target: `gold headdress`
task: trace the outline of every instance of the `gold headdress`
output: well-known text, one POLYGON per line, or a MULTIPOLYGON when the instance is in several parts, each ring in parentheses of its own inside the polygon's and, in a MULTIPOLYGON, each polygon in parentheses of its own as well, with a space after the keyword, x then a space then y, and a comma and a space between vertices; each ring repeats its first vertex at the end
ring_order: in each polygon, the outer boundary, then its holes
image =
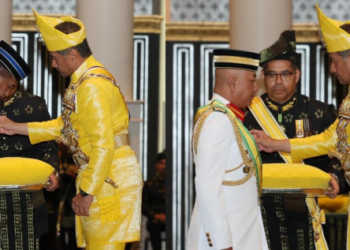
POLYGON ((57 18, 51 17, 47 17, 40 15, 33 9, 33 11, 36 21, 37 29, 49 51, 60 51, 68 48, 73 47, 83 42, 86 36, 86 32, 83 23, 79 20, 75 18, 69 16, 57 18), (72 22, 77 24, 82 28, 78 31, 70 34, 65 34, 54 27, 61 23, 67 21, 72 22))
POLYGON ((325 43, 326 48, 328 53, 344 51, 350 49, 350 34, 345 31, 339 27, 345 24, 350 24, 350 21, 343 22, 331 19, 325 16, 316 3, 317 16, 318 15, 319 28, 321 32, 321 39, 323 43, 325 43))

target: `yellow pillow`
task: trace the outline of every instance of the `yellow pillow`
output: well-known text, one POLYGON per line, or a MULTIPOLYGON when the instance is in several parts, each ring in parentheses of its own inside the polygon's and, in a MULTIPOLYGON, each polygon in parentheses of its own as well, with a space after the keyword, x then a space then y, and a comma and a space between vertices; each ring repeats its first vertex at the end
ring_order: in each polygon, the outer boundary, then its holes
POLYGON ((288 189, 293 190, 326 190, 331 179, 330 175, 319 169, 315 167, 309 165, 301 164, 263 164, 263 189, 284 190, 288 189))
POLYGON ((18 157, 7 157, 3 158, 0 158, 0 186, 7 186, 18 185, 22 186, 31 185, 44 184, 47 182, 49 175, 53 173, 54 169, 52 166, 42 161, 34 159, 18 157))
POLYGON ((333 199, 327 198, 329 197, 323 196, 318 198, 318 203, 319 207, 325 211, 327 213, 341 213, 346 214, 348 209, 349 200, 349 196, 345 195, 339 195, 335 198, 333 199))

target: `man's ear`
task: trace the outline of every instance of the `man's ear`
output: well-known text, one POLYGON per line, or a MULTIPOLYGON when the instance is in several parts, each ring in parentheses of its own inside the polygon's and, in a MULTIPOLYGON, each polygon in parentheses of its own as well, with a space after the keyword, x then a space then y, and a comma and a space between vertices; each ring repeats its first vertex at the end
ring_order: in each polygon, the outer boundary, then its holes
POLYGON ((75 49, 71 49, 69 53, 70 56, 73 61, 77 58, 77 51, 75 49))
POLYGON ((237 80, 235 76, 230 76, 228 79, 228 83, 227 81, 230 90, 235 91, 236 83, 237 80))
POLYGON ((295 70, 296 82, 297 84, 300 78, 300 71, 301 70, 297 69, 295 70))

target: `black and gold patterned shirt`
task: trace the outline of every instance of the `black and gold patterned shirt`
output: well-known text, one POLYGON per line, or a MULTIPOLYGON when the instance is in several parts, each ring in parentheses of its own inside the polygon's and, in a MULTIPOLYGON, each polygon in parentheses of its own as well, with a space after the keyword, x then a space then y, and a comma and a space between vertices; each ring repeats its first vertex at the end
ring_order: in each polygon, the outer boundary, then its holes
MULTIPOLYGON (((54 141, 39 143, 40 144, 31 145, 28 136, 16 135, 11 136, 0 134, 0 157, 21 157, 32 158, 44 161, 59 171, 59 158, 57 145, 54 141)), ((32 95, 26 92, 17 90, 12 98, 4 102, 0 102, 0 116, 6 116, 15 122, 23 123, 30 122, 46 121, 51 119, 44 99, 40 97, 32 95)))
MULTIPOLYGON (((267 92, 261 96, 261 97, 265 104, 269 109, 277 122, 278 120, 278 115, 281 114, 279 124, 283 127, 288 138, 296 138, 296 131, 295 120, 305 119, 309 119, 311 135, 319 134, 326 129, 335 121, 336 117, 333 116, 328 106, 321 102, 296 93, 286 102, 282 104, 275 102, 267 96, 267 92)), ((329 160, 328 156, 320 156, 318 157, 304 160, 305 164, 311 165, 319 168, 329 173, 329 160)), ((284 161, 277 152, 269 153, 261 152, 261 156, 263 163, 283 163, 284 161)), ((251 112, 248 109, 244 123, 249 130, 253 129, 262 130, 262 129, 255 119, 251 112)))

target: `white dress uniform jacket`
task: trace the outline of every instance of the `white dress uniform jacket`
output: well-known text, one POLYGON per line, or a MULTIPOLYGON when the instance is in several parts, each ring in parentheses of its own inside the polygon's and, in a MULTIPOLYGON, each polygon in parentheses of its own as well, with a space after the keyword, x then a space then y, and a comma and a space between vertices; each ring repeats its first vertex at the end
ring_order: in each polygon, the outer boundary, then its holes
MULTIPOLYGON (((197 197, 191 219, 187 242, 187 250, 218 250, 233 247, 233 250, 268 250, 261 214, 260 208, 258 204, 258 194, 255 175, 242 185, 232 186, 228 186, 222 185, 223 181, 237 181, 247 176, 243 171, 244 164, 237 170, 225 173, 226 170, 231 170, 242 164, 243 160, 237 142, 233 126, 230 120, 224 113, 217 111, 210 114, 205 121, 200 132, 197 147, 197 155, 194 155, 196 169, 195 184, 197 197)), ((230 102, 215 93, 212 100, 217 100, 226 105, 230 102)))

